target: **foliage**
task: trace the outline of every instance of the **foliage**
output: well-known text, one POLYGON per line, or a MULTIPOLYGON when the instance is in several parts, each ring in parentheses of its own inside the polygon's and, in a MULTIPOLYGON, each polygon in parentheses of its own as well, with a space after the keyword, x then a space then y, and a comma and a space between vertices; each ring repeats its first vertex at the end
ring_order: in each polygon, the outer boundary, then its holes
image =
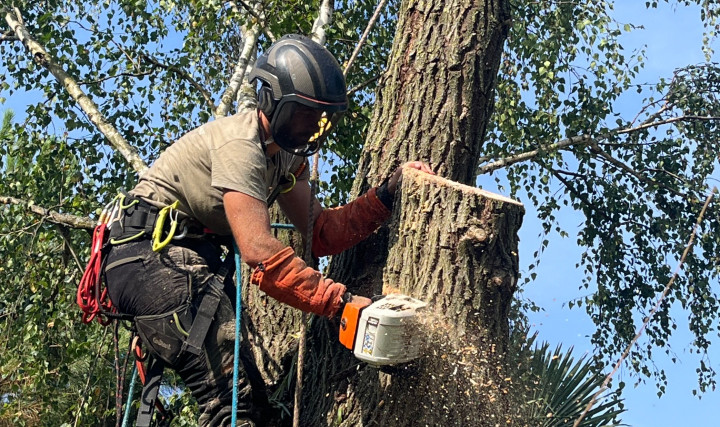
MULTIPOLYGON (((536 336, 532 336, 527 341, 516 333, 515 351, 512 352, 517 371, 513 376, 516 388, 522 390, 517 396, 525 396, 525 400, 517 402, 518 418, 526 425, 551 427, 552 426, 570 426, 582 415, 588 404, 602 387, 604 377, 592 360, 582 356, 576 362, 572 354, 572 348, 564 353, 560 344, 552 351, 548 343, 534 344, 536 336)), ((618 426, 618 417, 624 412, 622 400, 618 397, 619 393, 612 393, 602 398, 584 417, 579 426, 585 427, 618 426)))
MULTIPOLYGON (((79 85, 107 119, 149 164, 173 140, 210 118, 239 57, 243 40, 242 28, 255 21, 240 2, 159 0, 146 2, 123 0, 106 0, 13 1, 32 37, 37 40, 79 85)), ((22 425, 75 423, 89 425, 114 421, 114 381, 111 335, 96 324, 82 325, 75 301, 75 289, 88 253, 89 233, 56 226, 28 212, 26 204, 0 204, 0 276, 4 284, 0 291, 0 349, 4 355, 0 362, 0 424, 22 425)), ((48 70, 39 65, 21 42, 3 38, 0 42, 0 95, 23 108, 21 122, 6 120, 0 151, 0 197, 9 197, 66 214, 92 217, 119 188, 131 188, 138 178, 122 157, 108 146, 105 138, 48 70)), ((327 203, 336 204, 346 200, 373 102, 370 94, 388 55, 395 23, 396 3, 390 1, 347 77, 348 86, 361 88, 351 96, 353 111, 346 117, 337 139, 329 144, 332 153, 323 154, 329 180, 321 186, 327 203)), ((348 59, 377 4, 367 1, 340 1, 335 5, 334 24, 327 32, 328 46, 344 64, 348 59)), ((273 14, 266 30, 278 35, 291 32, 310 33, 320 1, 268 1, 262 6, 273 14)), ((195 413, 188 393, 170 394, 170 405, 183 414, 174 423, 193 425, 195 413)), ((261 36, 261 48, 270 45, 267 35, 261 36)))
MULTIPOLYGON (((530 200, 537 208, 543 227, 543 241, 525 279, 526 285, 536 279, 535 269, 552 237, 577 236, 577 245, 585 250, 577 267, 585 272, 581 288, 590 289, 588 296, 569 303, 570 307, 583 305, 598 328, 591 339, 598 349, 597 360, 606 363, 616 361, 635 334, 635 324, 650 311, 682 253, 717 170, 719 67, 712 63, 693 65, 675 71, 674 75, 653 84, 640 84, 635 80, 645 61, 645 50, 627 53, 620 43, 623 34, 637 29, 630 23, 622 25, 612 18, 613 3, 607 1, 582 3, 541 1, 515 5, 515 18, 499 77, 494 131, 485 146, 487 160, 504 158, 511 154, 539 150, 533 160, 507 167, 507 181, 498 181, 523 200, 530 200), (621 97, 628 97, 632 91, 645 98, 637 108, 637 116, 627 120, 618 111, 621 97), (561 212, 578 211, 585 218, 578 230, 559 222, 561 212), (588 136, 591 142, 568 145, 559 150, 545 147, 580 136, 588 136)), ((668 341, 676 325, 668 310, 677 304, 690 316, 690 331, 696 336, 690 350, 705 355, 718 326, 718 297, 711 284, 717 282, 717 253, 720 248, 720 224, 717 219, 718 205, 714 204, 702 225, 700 247, 687 259, 682 274, 648 328, 640 346, 634 347, 629 359, 632 370, 656 379, 660 394, 667 384, 664 371, 649 362, 659 349, 675 359, 668 341)), ((699 390, 715 387, 714 369, 704 359, 698 370, 699 390)), ((700 1, 710 38, 718 5, 700 1)), ((648 7, 660 7, 657 2, 648 2, 648 7)))
MULTIPOLYGON (((0 208, 0 245, 3 256, 0 265, 0 275, 3 285, 0 289, 0 350, 3 355, 0 365, 0 395, 3 403, 0 409, 0 419, 14 425, 35 425, 39 417, 49 425, 58 425, 74 416, 80 404, 86 405, 81 420, 102 420, 113 391, 106 386, 113 377, 109 335, 98 326, 82 326, 74 306, 76 285, 81 273, 74 256, 83 258, 89 241, 88 233, 82 230, 61 229, 35 216, 28 216, 24 206, 4 205, 0 208)), ((81 195, 80 162, 67 143, 56 138, 26 139, 12 133, 9 114, 5 113, 0 148, 3 176, 0 182, 0 194, 20 198, 35 204, 80 215, 90 210, 89 202, 81 195)))

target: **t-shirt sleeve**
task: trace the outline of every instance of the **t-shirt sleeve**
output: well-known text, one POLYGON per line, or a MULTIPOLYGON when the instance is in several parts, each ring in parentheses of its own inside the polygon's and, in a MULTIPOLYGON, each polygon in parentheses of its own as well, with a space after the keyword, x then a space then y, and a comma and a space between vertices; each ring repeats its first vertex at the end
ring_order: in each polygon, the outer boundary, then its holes
POLYGON ((263 201, 267 199, 267 190, 265 180, 265 173, 267 168, 265 155, 258 142, 241 139, 233 139, 211 150, 211 183, 212 187, 237 191, 263 201))

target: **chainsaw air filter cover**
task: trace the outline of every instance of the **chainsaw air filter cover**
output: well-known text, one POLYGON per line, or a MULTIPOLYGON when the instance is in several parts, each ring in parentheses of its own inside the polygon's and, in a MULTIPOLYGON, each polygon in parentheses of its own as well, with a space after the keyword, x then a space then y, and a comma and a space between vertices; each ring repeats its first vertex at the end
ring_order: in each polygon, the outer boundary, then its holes
POLYGON ((393 365, 408 362, 419 356, 422 339, 417 320, 417 312, 427 306, 425 302, 403 295, 388 295, 363 309, 358 323, 353 352, 357 358, 375 366, 393 365))

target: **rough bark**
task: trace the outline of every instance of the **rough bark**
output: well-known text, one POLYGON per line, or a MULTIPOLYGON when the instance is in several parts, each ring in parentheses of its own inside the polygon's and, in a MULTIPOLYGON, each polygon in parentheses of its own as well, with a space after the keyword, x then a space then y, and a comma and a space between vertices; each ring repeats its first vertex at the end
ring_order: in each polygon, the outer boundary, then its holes
MULTIPOLYGON (((387 375, 358 361, 337 341, 338 321, 313 318, 310 325, 305 367, 301 425, 493 425, 506 415, 500 365, 508 334, 507 313, 517 277, 517 233, 524 210, 519 203, 472 188, 493 104, 495 80, 509 23, 508 0, 450 0, 430 2, 404 1, 398 13, 398 27, 388 68, 380 80, 376 107, 352 192, 356 196, 377 184, 406 160, 427 160, 442 179, 407 172, 396 202, 393 222, 362 243, 331 260, 329 276, 363 295, 379 294, 393 288, 431 303, 427 350, 412 373, 387 375)), ((250 336, 259 365, 265 380, 276 388, 291 390, 289 383, 279 384, 291 368, 299 317, 292 309, 281 307, 251 288, 246 291, 252 307, 247 311, 250 336)))
POLYGON ((423 160, 429 163, 442 179, 407 172, 395 208, 394 221, 360 244, 333 259, 329 275, 364 296, 396 289, 431 302, 431 319, 425 331, 429 346, 412 373, 387 375, 357 361, 337 343, 337 322, 316 320, 311 327, 303 408, 303 425, 492 425, 505 422, 506 404, 499 368, 508 337, 508 310, 517 277, 517 233, 524 210, 519 203, 472 188, 475 175, 493 105, 495 80, 509 23, 507 0, 403 2, 388 69, 380 81, 376 107, 352 193, 358 195, 379 182, 405 161, 423 160))

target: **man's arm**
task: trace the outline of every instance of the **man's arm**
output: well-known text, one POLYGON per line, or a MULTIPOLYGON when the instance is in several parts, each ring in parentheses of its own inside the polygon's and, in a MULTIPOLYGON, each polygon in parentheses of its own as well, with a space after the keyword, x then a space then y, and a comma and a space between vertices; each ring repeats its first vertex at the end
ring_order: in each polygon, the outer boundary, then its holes
POLYGON ((346 286, 323 277, 319 272, 307 266, 303 260, 296 256, 292 248, 283 244, 271 234, 269 216, 265 202, 236 191, 226 191, 223 196, 226 215, 243 260, 254 269, 250 279, 251 283, 258 285, 263 292, 277 300, 304 311, 330 317, 337 313, 342 304, 342 298, 346 291, 346 286))
POLYGON ((271 232, 268 210, 265 202, 240 192, 234 191, 226 191, 223 196, 225 212, 235 240, 242 255, 243 261, 254 268, 260 263, 285 248, 285 245, 274 237, 271 232))
POLYGON ((298 181, 292 189, 278 198, 281 207, 290 220, 301 233, 303 237, 312 236, 312 251, 314 256, 323 256, 337 254, 353 246, 366 238, 372 233, 386 220, 390 217, 394 194, 402 176, 402 169, 407 168, 412 168, 431 174, 435 174, 428 165, 422 162, 417 161, 406 163, 397 169, 380 187, 372 188, 366 193, 344 206, 330 209, 323 209, 317 199, 312 198, 309 183, 305 181, 298 181), (309 218, 309 204, 313 202, 313 219, 309 218), (309 226, 313 229, 308 231, 309 226))

